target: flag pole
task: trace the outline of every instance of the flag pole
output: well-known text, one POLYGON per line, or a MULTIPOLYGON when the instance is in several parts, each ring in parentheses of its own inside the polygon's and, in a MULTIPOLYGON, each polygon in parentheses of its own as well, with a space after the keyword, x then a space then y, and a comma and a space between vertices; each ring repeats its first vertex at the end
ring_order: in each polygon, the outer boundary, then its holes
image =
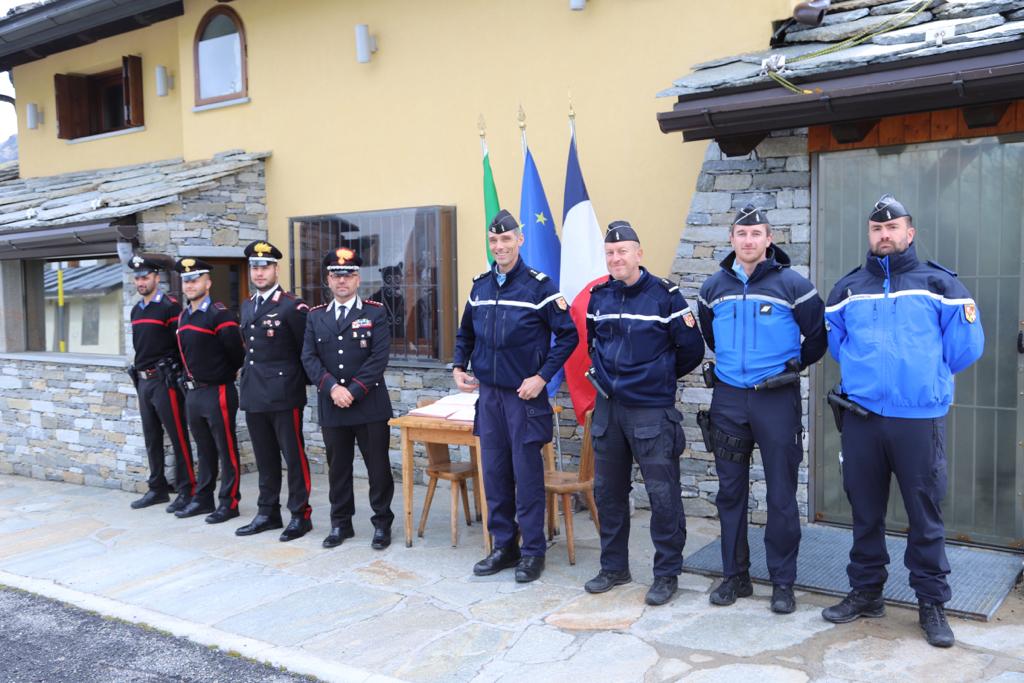
POLYGON ((486 140, 486 126, 485 119, 482 113, 480 113, 477 124, 480 141, 482 156, 486 156, 488 151, 486 140))
POLYGON ((526 133, 526 115, 521 103, 518 108, 517 117, 517 123, 521 133, 521 140, 523 156, 526 157, 528 149, 526 133))
POLYGON ((576 135, 576 131, 575 120, 576 114, 573 105, 571 91, 568 95, 569 103, 569 111, 568 115, 569 119, 569 124, 571 139, 575 141, 576 135))

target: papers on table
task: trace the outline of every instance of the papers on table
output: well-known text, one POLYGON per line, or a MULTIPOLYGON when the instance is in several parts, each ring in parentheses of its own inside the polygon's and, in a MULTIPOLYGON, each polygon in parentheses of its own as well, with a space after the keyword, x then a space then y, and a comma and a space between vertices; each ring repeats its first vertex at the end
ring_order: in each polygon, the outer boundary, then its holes
POLYGON ((475 415, 475 403, 479 397, 479 393, 458 393, 444 397, 429 405, 409 410, 409 415, 438 418, 464 422, 473 422, 475 415))

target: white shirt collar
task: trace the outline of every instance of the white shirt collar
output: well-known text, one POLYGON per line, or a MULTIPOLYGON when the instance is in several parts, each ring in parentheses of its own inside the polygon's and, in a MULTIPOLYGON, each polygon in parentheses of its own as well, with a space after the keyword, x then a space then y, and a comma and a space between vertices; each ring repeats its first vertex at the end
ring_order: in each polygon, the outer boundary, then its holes
POLYGON ((266 302, 270 300, 276 290, 280 288, 280 284, 276 283, 272 288, 265 293, 261 294, 257 289, 257 292, 251 296, 251 300, 255 301, 258 296, 263 296, 263 301, 266 302))
POLYGON ((333 300, 331 306, 335 314, 336 319, 340 318, 342 314, 340 309, 344 309, 344 314, 346 317, 353 307, 360 309, 362 308, 362 302, 359 296, 357 295, 344 304, 339 304, 336 299, 333 300))

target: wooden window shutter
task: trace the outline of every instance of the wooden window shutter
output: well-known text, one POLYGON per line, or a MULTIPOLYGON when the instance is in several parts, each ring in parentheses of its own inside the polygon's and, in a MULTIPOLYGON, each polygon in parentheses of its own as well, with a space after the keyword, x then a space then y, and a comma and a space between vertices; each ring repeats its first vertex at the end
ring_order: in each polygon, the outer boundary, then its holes
POLYGON ((122 57, 122 79, 124 95, 125 119, 125 125, 131 127, 144 125, 142 61, 140 57, 132 55, 122 57))
POLYGON ((88 135, 88 124, 89 118, 87 77, 65 74, 55 74, 56 115, 59 139, 72 139, 88 135))

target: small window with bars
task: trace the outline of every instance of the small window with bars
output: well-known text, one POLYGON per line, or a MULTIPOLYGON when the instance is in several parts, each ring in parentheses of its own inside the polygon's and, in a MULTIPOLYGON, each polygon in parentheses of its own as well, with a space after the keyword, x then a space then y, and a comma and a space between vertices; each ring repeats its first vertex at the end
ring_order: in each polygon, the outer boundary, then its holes
POLYGON ((343 247, 353 248, 362 259, 359 296, 382 303, 388 315, 391 338, 391 360, 425 363, 441 363, 451 361, 457 322, 455 207, 435 206, 298 217, 290 218, 291 264, 297 291, 311 306, 329 302, 331 295, 326 285, 322 262, 325 253, 343 247))

